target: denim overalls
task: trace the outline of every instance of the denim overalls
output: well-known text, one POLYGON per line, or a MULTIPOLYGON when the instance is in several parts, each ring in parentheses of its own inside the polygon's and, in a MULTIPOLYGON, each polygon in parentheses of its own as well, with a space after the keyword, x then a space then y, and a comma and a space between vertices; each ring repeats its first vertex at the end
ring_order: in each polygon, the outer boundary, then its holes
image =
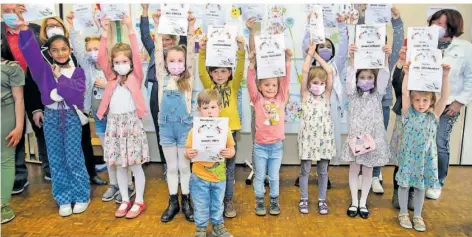
POLYGON ((172 146, 185 147, 187 136, 193 125, 193 115, 188 112, 186 102, 185 93, 178 90, 167 90, 167 84, 171 79, 168 74, 164 80, 163 92, 161 104, 159 109, 158 120, 160 140, 160 145, 164 147, 172 146))

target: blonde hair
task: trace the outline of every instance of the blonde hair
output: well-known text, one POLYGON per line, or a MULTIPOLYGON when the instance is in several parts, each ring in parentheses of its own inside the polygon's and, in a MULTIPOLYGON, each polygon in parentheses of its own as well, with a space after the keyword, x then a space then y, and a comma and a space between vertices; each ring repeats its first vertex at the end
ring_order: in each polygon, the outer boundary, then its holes
POLYGON ((410 103, 412 102, 414 95, 415 94, 420 96, 429 97, 431 99, 431 103, 429 109, 428 107, 428 111, 429 111, 433 110, 437 101, 436 93, 427 91, 412 91, 414 90, 410 91, 410 103))
POLYGON ((308 73, 308 82, 307 80, 308 85, 307 85, 309 88, 310 83, 313 79, 317 78, 323 82, 326 82, 328 76, 325 70, 320 66, 313 66, 315 67, 311 67, 308 73))
POLYGON ((85 47, 87 47, 89 43, 93 41, 97 41, 100 42, 101 38, 102 37, 86 37, 85 40, 85 47))
MULTIPOLYGON (((256 79, 256 85, 259 92, 261 92, 261 90, 259 88, 264 80, 271 79, 275 79, 273 78, 265 78, 263 79, 256 79)), ((278 86, 277 93, 278 93, 280 89, 280 82, 281 78, 279 77, 275 78, 277 79, 277 88, 278 86)))
POLYGON ((58 21, 61 24, 64 31, 64 36, 69 39, 69 32, 64 23, 59 17, 55 16, 53 17, 46 18, 42 21, 41 25, 39 38, 42 44, 45 44, 48 40, 46 26, 47 21, 51 19, 58 21))
POLYGON ((198 94, 197 100, 197 104, 199 108, 200 107, 203 105, 209 104, 212 101, 216 101, 219 107, 220 106, 221 108, 222 104, 222 103, 220 95, 217 89, 206 89, 204 90, 198 94))
MULTIPOLYGON (((123 43, 116 43, 113 47, 111 51, 111 62, 113 66, 113 58, 119 53, 123 53, 124 55, 125 56, 129 58, 130 62, 130 68, 131 68, 128 74, 129 75, 133 70, 132 55, 132 51, 130 45, 123 43)), ((122 79, 122 83, 124 83, 126 81, 127 77, 122 79)))
MULTIPOLYGON (((187 66, 187 62, 185 62, 185 71, 182 73, 180 77, 177 81, 177 86, 180 91, 188 91, 191 89, 190 80, 191 75, 186 66, 187 66)), ((167 53, 168 55, 170 51, 174 51, 181 52, 184 54, 185 61, 186 61, 186 54, 187 50, 185 46, 181 45, 176 45, 178 46, 174 46, 168 50, 167 49, 167 53)), ((167 69, 167 64, 166 66, 166 71, 167 69)), ((194 62, 190 62, 188 63, 192 63, 194 62)))

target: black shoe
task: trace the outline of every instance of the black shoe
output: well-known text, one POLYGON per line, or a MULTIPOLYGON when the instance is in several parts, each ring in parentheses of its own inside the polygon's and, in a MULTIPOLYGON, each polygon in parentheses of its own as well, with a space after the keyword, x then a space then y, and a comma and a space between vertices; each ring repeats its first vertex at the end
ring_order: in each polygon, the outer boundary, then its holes
POLYGON ((161 217, 161 222, 165 222, 164 223, 171 221, 180 210, 180 208, 178 200, 178 195, 176 194, 174 195, 170 195, 169 198, 168 206, 164 212, 161 217))
POLYGON ((365 219, 369 218, 370 214, 369 210, 368 209, 367 207, 368 206, 359 208, 359 216, 364 219, 365 219))
POLYGON ((194 211, 191 203, 190 196, 189 194, 185 195, 182 195, 181 198, 182 210, 185 216, 186 220, 190 222, 194 222, 194 211))
POLYGON ((294 185, 297 187, 299 187, 299 177, 297 177, 297 178, 294 185))
POLYGON ((108 183, 107 181, 102 179, 97 175, 93 177, 90 180, 92 184, 99 185, 107 185, 108 183))
POLYGON ((331 186, 331 182, 329 178, 328 179, 327 189, 331 189, 332 185, 331 186))
POLYGON ((356 206, 351 205, 348 209, 347 211, 347 215, 352 218, 356 217, 359 213, 359 208, 356 206), (355 211, 351 210, 350 211, 351 207, 355 207, 356 209, 355 211))
POLYGON ((14 182, 13 191, 12 189, 12 194, 19 194, 23 192, 24 190, 29 184, 28 180, 24 179, 26 180, 15 180, 14 182))

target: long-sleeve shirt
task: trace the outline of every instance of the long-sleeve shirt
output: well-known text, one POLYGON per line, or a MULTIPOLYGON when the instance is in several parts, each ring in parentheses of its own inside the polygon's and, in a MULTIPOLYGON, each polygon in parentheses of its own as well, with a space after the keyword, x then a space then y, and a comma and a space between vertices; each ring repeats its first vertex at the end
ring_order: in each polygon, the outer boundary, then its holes
MULTIPOLYGON (((141 89, 144 77, 142 69, 142 65, 139 53, 139 49, 136 36, 134 32, 129 33, 132 56, 133 71, 128 75, 124 85, 130 90, 133 99, 136 105, 136 109, 138 118, 143 118, 148 113, 144 98, 142 94, 141 89)), ((108 36, 101 36, 98 58, 98 62, 104 73, 108 83, 103 96, 102 100, 96 116, 101 120, 108 110, 112 95, 117 86, 120 81, 117 75, 112 69, 112 65, 109 60, 108 52, 107 48, 108 36)))
POLYGON ((450 96, 448 100, 448 105, 455 101, 465 105, 469 104, 472 100, 472 45, 470 42, 454 37, 449 46, 444 50, 443 57, 443 63, 451 65, 451 69, 449 73, 450 89, 450 96))
POLYGON ((236 69, 234 72, 233 79, 227 82, 226 85, 217 86, 212 80, 209 75, 205 65, 206 59, 206 50, 200 49, 199 52, 198 69, 199 73, 199 77, 205 89, 206 88, 212 88, 219 87, 220 94, 222 98, 223 105, 219 115, 221 117, 229 117, 229 128, 231 131, 240 130, 241 128, 241 123, 238 112, 238 91, 241 85, 241 81, 242 81, 244 77, 245 57, 245 50, 237 50, 237 62, 236 69))
POLYGON ((247 72, 247 83, 249 95, 255 111, 255 142, 259 144, 272 144, 285 139, 285 125, 284 127, 285 107, 289 96, 290 74, 290 64, 286 64, 286 76, 281 78, 279 81, 279 85, 278 92, 274 98, 270 99, 265 98, 257 89, 256 80, 256 70, 249 68, 247 72))
MULTIPOLYGON (((399 52, 402 46, 403 46, 404 36, 403 22, 401 18, 395 19, 391 19, 393 30, 393 34, 392 53, 389 58, 389 70, 392 71, 400 56, 399 57, 399 52)), ((386 89, 386 93, 384 97, 383 96, 382 105, 385 106, 391 106, 393 102, 392 87, 389 82, 389 84, 386 89)))
POLYGON ((38 44, 31 29, 20 32, 19 45, 24 57, 31 72, 33 80, 36 82, 41 93, 41 100, 44 105, 51 105, 55 103, 50 96, 52 90, 57 89, 57 94, 62 97, 68 106, 76 105, 79 109, 83 109, 83 98, 85 90, 85 75, 82 68, 76 68, 70 77, 71 78, 61 75, 56 81, 53 72, 49 63, 42 59, 42 55, 38 44))

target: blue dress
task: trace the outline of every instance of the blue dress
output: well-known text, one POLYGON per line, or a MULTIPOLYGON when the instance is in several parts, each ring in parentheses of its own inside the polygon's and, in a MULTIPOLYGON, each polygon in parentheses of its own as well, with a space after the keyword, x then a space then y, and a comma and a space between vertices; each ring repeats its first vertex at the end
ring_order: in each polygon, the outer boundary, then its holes
POLYGON ((436 137, 438 124, 438 120, 432 112, 421 113, 414 110, 411 106, 407 115, 402 115, 403 131, 402 140, 400 146, 400 155, 398 156, 399 170, 395 178, 398 182, 399 186, 404 187, 413 187, 422 190, 429 188, 435 188, 440 187, 438 176, 438 159, 436 141, 436 137))

